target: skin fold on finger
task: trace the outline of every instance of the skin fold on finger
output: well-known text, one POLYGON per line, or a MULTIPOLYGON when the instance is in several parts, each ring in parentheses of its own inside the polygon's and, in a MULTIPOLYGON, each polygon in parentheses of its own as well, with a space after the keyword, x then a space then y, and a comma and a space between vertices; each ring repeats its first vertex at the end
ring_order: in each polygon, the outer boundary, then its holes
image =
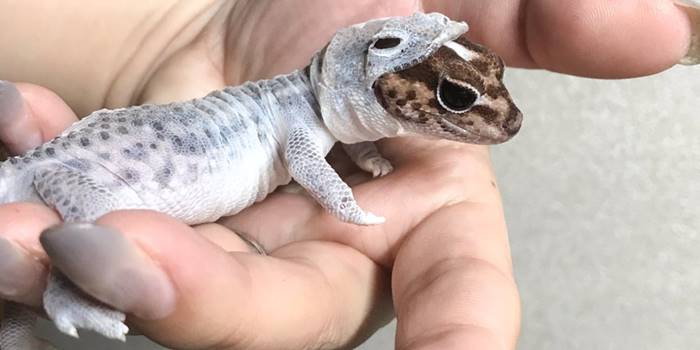
MULTIPOLYGON (((0 298, 8 299, 30 305, 37 306, 41 304, 41 296, 45 286, 48 260, 45 253, 39 244, 38 237, 41 231, 60 222, 58 215, 50 209, 36 204, 24 203, 15 203, 11 204, 0 205, 0 217, 4 218, 0 222, 0 239, 4 240, 6 248, 10 246, 16 258, 11 261, 0 260, 0 264, 13 264, 7 274, 22 273, 21 279, 15 279, 16 284, 8 287, 16 292, 11 295, 2 295, 0 298)), ((1 274, 5 266, 0 266, 1 274)), ((8 254, 3 257, 8 258, 8 254)))
POLYGON ((398 322, 397 335, 397 349, 462 349, 466 348, 503 350, 514 349, 519 329, 519 299, 512 273, 507 235, 500 203, 463 203, 444 208, 429 217, 408 236, 400 248, 394 267, 392 284, 398 322))
POLYGON ((398 321, 397 349, 460 349, 480 345, 479 349, 513 349, 519 330, 519 302, 517 290, 512 274, 509 248, 502 210, 498 203, 462 203, 445 208, 430 216, 407 237, 400 249, 393 270, 393 292, 398 321))
POLYGON ((77 119, 72 111, 59 96, 49 90, 33 84, 19 83, 15 84, 10 82, 0 81, 0 139, 12 155, 21 154, 56 136, 77 119))
POLYGON ((161 214, 143 211, 124 211, 109 214, 98 220, 99 224, 120 231, 167 274, 175 287, 177 299, 175 309, 168 316, 153 321, 130 316, 130 323, 147 336, 167 346, 182 348, 203 349, 335 348, 362 340, 391 318, 387 274, 369 259, 353 249, 332 243, 316 242, 302 242, 280 248, 267 257, 248 253, 229 253, 199 235, 191 228, 161 214))
POLYGON ((217 245, 227 252, 244 252, 255 253, 254 249, 247 243, 234 231, 221 224, 215 223, 209 223, 195 226, 195 230, 202 236, 206 238, 213 243, 217 245))

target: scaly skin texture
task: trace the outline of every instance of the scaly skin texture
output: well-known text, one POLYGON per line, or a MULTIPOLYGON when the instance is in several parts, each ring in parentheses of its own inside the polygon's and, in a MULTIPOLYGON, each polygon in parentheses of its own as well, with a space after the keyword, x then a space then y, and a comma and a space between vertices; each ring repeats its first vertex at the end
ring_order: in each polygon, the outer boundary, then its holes
MULTIPOLYGON (((498 143, 507 140, 518 131, 522 117, 502 84, 503 62, 490 51, 465 41, 466 23, 452 22, 441 14, 418 15, 377 20, 340 30, 305 70, 267 80, 213 92, 202 98, 164 105, 146 105, 123 109, 98 111, 66 130, 62 135, 22 156, 12 158, 2 165, 2 202, 40 200, 56 209, 66 222, 91 222, 112 211, 126 209, 149 209, 159 211, 191 224, 209 222, 238 212, 263 198, 277 187, 293 178, 326 209, 341 220, 362 225, 383 223, 384 219, 361 209, 355 201, 351 190, 324 159, 336 141, 359 145, 346 147, 351 157, 364 169, 378 175, 386 174, 392 168, 368 141, 409 134, 419 134, 471 143, 498 143), (409 103, 421 110, 415 101, 429 101, 423 117, 411 118, 395 111, 409 103), (406 96, 403 101, 392 99, 392 95, 406 96), (414 82, 416 69, 422 71, 414 82)), ((60 330, 77 337, 77 328, 88 328, 111 338, 123 339, 128 329, 123 323, 124 315, 85 298, 59 271, 52 271, 44 298, 45 309, 60 330)))

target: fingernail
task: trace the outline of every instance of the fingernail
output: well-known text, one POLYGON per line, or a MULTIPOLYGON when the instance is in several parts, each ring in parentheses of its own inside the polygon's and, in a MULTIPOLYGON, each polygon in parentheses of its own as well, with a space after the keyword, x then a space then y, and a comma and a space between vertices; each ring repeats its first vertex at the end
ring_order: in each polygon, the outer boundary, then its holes
POLYGON ((85 291, 94 297, 118 309, 145 319, 157 319, 165 317, 174 310, 176 297, 173 285, 166 273, 160 268, 139 248, 114 229, 93 224, 81 223, 70 223, 49 228, 41 234, 40 241, 54 265, 85 291))
POLYGON ((680 63, 686 65, 693 65, 700 64, 700 1, 696 0, 676 0, 678 4, 682 5, 690 20, 691 24, 691 38, 688 51, 685 57, 681 59, 680 63))
POLYGON ((41 269, 36 267, 38 263, 21 251, 13 244, 4 238, 0 238, 0 296, 5 298, 19 301, 16 297, 25 296, 30 292, 31 287, 35 284, 39 277, 41 269))
POLYGON ((16 115, 22 112, 23 108, 23 101, 20 93, 16 86, 12 82, 0 80, 0 120, 4 120, 8 115, 16 115))
POLYGON ((42 138, 41 131, 37 128, 32 126, 26 111, 24 100, 16 85, 11 82, 0 80, 0 138, 15 152, 20 152, 28 150, 42 144, 42 138))

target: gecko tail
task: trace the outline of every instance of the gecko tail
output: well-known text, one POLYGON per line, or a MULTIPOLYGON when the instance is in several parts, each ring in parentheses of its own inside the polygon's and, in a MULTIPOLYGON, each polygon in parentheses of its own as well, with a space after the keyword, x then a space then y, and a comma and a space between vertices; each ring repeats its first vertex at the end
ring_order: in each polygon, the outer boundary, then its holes
POLYGON ((7 161, 0 164, 0 204, 6 204, 12 202, 11 188, 14 181, 14 175, 15 171, 9 165, 7 161))
POLYGON ((5 305, 5 316, 0 322, 0 350, 19 350, 23 349, 40 350, 54 350, 57 349, 47 342, 40 339, 34 336, 34 325, 39 317, 31 310, 18 304, 7 302, 5 305))

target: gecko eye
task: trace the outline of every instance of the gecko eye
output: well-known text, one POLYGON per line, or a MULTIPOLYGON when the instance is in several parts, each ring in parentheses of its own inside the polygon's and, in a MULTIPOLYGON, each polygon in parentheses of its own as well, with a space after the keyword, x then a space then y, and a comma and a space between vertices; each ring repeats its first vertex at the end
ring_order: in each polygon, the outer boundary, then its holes
POLYGON ((372 45, 372 48, 379 49, 386 49, 393 48, 397 46, 401 43, 401 39, 400 38, 392 37, 387 37, 385 38, 380 38, 375 41, 372 45))
POLYGON ((479 96, 478 92, 473 88, 452 82, 446 78, 439 81, 437 94, 440 105, 449 111, 455 113, 463 113, 469 110, 475 103, 479 96))

